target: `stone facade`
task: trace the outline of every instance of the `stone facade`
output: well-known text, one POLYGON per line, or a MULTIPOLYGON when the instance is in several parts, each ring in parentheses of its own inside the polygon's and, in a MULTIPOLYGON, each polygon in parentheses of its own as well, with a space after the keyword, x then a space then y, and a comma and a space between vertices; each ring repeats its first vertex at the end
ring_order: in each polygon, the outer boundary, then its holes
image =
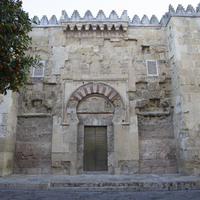
POLYGON ((188 18, 184 20, 180 18, 172 18, 168 26, 168 30, 169 56, 170 62, 172 66, 172 84, 173 88, 172 93, 173 96, 172 101, 174 108, 174 132, 176 140, 178 153, 178 157, 179 169, 181 173, 188 174, 194 174, 199 175, 200 171, 199 165, 200 163, 199 143, 200 141, 200 125, 199 121, 200 109, 199 103, 200 93, 200 75, 199 42, 199 22, 198 18, 188 18))
POLYGON ((200 4, 195 11, 190 5, 185 11, 180 4, 176 11, 170 6, 168 11, 159 22, 154 15, 150 20, 145 16, 140 20, 136 15, 131 22, 125 10, 120 18, 113 10, 108 19, 101 10, 95 19, 88 10, 82 19, 76 10, 70 19, 64 10, 59 22, 54 15, 49 21, 45 16, 40 20, 36 17, 37 25, 33 25, 33 30, 29 35, 34 39, 27 54, 39 54, 45 67, 38 69, 32 67, 26 87, 18 96, 11 93, 7 96, 0 96, 0 107, 4 108, 0 113, 1 147, 2 156, 0 168, 3 176, 10 173, 37 174, 79 174, 90 173, 84 170, 84 144, 85 127, 106 127, 107 133, 107 171, 102 173, 115 174, 168 174, 175 173, 200 175, 200 140, 199 136, 200 130, 200 107, 198 102, 200 95, 200 63, 199 59, 200 49, 199 43, 200 23, 200 4), (17 106, 13 106, 14 101, 17 106))
POLYGON ((18 108, 16 104, 17 100, 17 95, 12 93, 13 92, 10 92, 5 96, 0 95, 0 176, 4 176, 13 173, 13 164, 15 149, 15 138, 16 134, 17 118, 17 108, 18 108))

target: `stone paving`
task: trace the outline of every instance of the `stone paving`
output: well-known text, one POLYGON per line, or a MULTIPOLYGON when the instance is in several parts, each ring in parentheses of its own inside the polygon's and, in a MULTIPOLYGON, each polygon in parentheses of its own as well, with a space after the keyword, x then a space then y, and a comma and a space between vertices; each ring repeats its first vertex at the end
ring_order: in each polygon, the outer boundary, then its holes
POLYGON ((136 192, 117 192, 119 191, 111 192, 79 192, 57 191, 29 191, 23 190, 19 191, 13 190, 7 191, 9 190, 3 190, 5 191, 0 190, 0 199, 3 200, 200 200, 200 190, 180 191, 158 191, 136 192))

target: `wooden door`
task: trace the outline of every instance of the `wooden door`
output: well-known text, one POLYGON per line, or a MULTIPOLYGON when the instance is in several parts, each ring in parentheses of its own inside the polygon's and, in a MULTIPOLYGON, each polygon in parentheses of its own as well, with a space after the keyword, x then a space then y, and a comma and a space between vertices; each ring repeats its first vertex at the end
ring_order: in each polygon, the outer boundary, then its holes
POLYGON ((96 127, 92 126, 94 127, 85 127, 84 132, 84 171, 106 171, 108 170, 107 163, 107 156, 108 152, 107 147, 107 127, 102 127, 98 126, 96 127))

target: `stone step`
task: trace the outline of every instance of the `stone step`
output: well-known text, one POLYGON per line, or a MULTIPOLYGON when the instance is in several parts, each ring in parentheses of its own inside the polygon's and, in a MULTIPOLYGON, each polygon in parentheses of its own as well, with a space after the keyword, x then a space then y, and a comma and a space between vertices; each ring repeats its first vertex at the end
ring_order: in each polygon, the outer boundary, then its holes
POLYGON ((107 175, 78 175, 74 176, 62 175, 13 175, 6 177, 0 179, 0 190, 46 190, 69 191, 152 191, 159 190, 163 191, 178 190, 200 190, 200 177, 190 176, 181 176, 177 174, 167 175, 144 175, 146 174, 128 176, 124 175, 107 175))
POLYGON ((169 180, 169 182, 144 182, 146 181, 140 182, 135 181, 131 182, 103 182, 99 183, 99 182, 94 183, 78 182, 74 183, 66 182, 62 182, 50 183, 49 190, 57 190, 78 191, 138 191, 159 190, 165 191, 176 190, 195 190, 200 189, 200 181, 188 181, 174 182, 169 180))

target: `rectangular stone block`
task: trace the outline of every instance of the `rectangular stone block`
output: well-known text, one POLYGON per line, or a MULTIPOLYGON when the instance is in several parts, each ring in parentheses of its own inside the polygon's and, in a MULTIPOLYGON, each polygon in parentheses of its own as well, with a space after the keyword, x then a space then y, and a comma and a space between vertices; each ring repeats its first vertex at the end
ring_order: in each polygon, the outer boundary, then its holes
POLYGON ((32 117, 30 118, 21 118, 17 121, 21 122, 18 125, 17 132, 17 136, 15 153, 14 172, 17 173, 23 173, 34 174, 47 173, 47 170, 50 174, 51 168, 51 152, 52 144, 51 146, 52 138, 52 134, 51 129, 52 125, 51 122, 52 122, 51 118, 37 118, 32 117))

